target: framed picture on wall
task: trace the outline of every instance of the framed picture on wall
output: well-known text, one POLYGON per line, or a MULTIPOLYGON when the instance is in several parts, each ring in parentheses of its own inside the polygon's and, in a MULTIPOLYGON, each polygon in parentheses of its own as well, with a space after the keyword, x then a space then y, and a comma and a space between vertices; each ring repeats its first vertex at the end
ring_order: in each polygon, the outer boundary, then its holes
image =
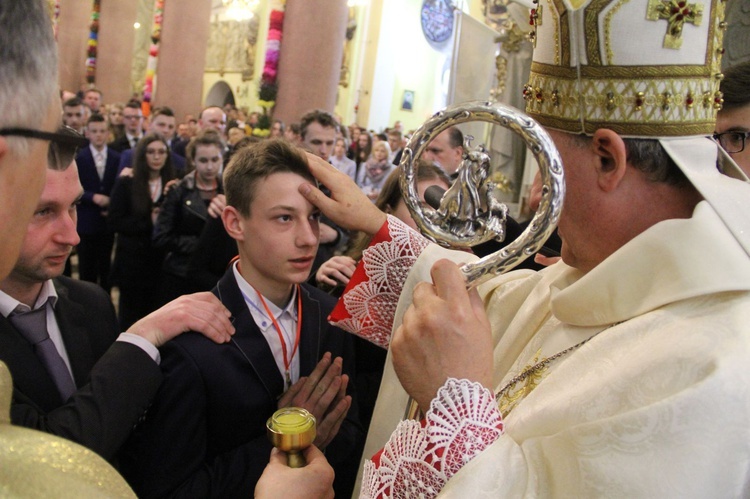
POLYGON ((401 109, 410 111, 413 110, 414 98, 414 91, 410 90, 404 90, 401 109))

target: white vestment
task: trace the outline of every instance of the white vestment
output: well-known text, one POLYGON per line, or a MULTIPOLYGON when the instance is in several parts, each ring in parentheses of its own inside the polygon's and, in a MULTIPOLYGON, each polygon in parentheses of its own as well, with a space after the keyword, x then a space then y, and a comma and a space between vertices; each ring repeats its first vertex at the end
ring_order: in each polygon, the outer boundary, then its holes
MULTIPOLYGON (((750 268, 750 258, 707 202, 699 203, 692 218, 662 221, 635 238, 585 275, 561 262, 539 273, 513 272, 498 277, 479 287, 490 319, 495 347, 494 376, 495 393, 529 367, 591 337, 587 343, 566 353, 512 388, 509 395, 518 395, 514 405, 504 396, 498 402, 504 417, 505 433, 450 478, 439 497, 750 497, 750 268)), ((388 360, 364 455, 365 459, 383 445, 400 418, 406 397, 388 360)), ((414 284, 429 279, 429 270, 436 259, 457 254, 431 245, 423 252, 405 284, 396 315, 394 331, 411 300, 414 284)))

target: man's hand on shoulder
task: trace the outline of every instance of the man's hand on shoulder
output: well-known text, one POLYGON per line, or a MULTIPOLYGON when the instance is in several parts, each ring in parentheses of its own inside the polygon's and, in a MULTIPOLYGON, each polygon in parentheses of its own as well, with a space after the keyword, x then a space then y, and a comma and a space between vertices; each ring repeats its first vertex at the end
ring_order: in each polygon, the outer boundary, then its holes
POLYGON ((188 331, 200 332, 207 337, 217 343, 225 343, 229 341, 235 330, 230 321, 231 314, 215 296, 209 291, 182 296, 167 304, 143 318, 131 326, 127 332, 142 337, 158 347, 182 333, 188 331))

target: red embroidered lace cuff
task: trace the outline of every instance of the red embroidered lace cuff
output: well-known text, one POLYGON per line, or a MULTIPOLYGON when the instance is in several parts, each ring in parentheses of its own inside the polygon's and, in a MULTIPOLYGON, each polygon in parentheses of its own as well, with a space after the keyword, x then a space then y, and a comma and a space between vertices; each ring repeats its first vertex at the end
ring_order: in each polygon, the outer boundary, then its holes
POLYGON ((407 277, 418 256, 429 243, 425 238, 395 217, 388 215, 387 221, 375 235, 359 263, 342 296, 328 319, 332 324, 385 348, 389 345, 394 317, 400 295, 407 277))
POLYGON ((407 420, 400 423, 383 449, 365 464, 360 498, 407 497, 418 497, 431 498, 437 496, 449 479, 468 463, 498 439, 504 433, 504 425, 493 393, 478 383, 450 378, 440 389, 423 421, 407 420))

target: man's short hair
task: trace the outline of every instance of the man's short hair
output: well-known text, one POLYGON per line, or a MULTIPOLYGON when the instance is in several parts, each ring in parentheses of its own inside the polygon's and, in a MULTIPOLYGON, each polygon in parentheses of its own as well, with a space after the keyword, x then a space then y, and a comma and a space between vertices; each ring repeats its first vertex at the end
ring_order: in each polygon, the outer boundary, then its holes
POLYGON ((396 129, 392 129, 388 131, 388 137, 393 136, 397 137, 398 140, 402 140, 403 136, 402 132, 396 129))
POLYGON ((79 97, 76 97, 69 99, 64 102, 63 105, 64 108, 70 108, 82 106, 84 105, 84 103, 79 97))
POLYGON ((325 128, 334 128, 334 130, 338 131, 339 126, 332 114, 326 111, 316 109, 305 114, 300 121, 300 137, 304 140, 309 125, 316 122, 325 128))
POLYGON ((103 95, 102 91, 97 88, 90 88, 86 90, 83 95, 85 96, 86 95, 93 92, 97 93, 101 98, 103 95))
POLYGON ((136 101, 131 100, 126 103, 125 108, 136 109, 140 111, 142 111, 140 103, 139 103, 136 101))
POLYGON ((97 113, 93 113, 88 119, 86 123, 87 123, 87 125, 91 123, 102 123, 100 122, 106 123, 107 121, 105 117, 101 114, 97 113))
POLYGON ((750 60, 731 67, 724 71, 724 77, 720 85, 720 89, 723 94, 723 105, 722 109, 729 110, 741 107, 750 104, 750 60))
POLYGON ((175 115, 173 111, 170 107, 165 106, 154 109, 151 114, 151 118, 152 120, 159 116, 163 116, 174 117, 175 115))
MULTIPOLYGON (((53 37, 51 21, 48 13, 47 2, 40 0, 21 1, 0 1, 0 76, 0 128, 12 127, 39 128, 48 115, 51 105, 58 94, 58 70, 57 47, 53 37)), ((8 137, 8 143, 18 155, 25 156, 29 150, 29 140, 16 137, 8 137)))
POLYGON ((235 208, 244 217, 250 217, 250 207, 253 201, 258 183, 273 174, 280 173, 293 173, 299 175, 315 184, 315 180, 310 171, 305 155, 301 149, 282 139, 269 139, 239 149, 232 157, 223 175, 223 182, 227 205, 235 208))
POLYGON ((452 148, 463 147, 464 143, 464 138, 463 134, 459 128, 455 126, 448 129, 449 143, 452 148))
MULTIPOLYGON (((662 183, 681 188, 692 187, 686 176, 664 149, 657 139, 629 138, 623 138, 626 149, 627 163, 643 173, 650 182, 662 183)), ((592 138, 585 135, 568 134, 571 138, 572 143, 579 147, 585 148, 590 145, 592 138)))

